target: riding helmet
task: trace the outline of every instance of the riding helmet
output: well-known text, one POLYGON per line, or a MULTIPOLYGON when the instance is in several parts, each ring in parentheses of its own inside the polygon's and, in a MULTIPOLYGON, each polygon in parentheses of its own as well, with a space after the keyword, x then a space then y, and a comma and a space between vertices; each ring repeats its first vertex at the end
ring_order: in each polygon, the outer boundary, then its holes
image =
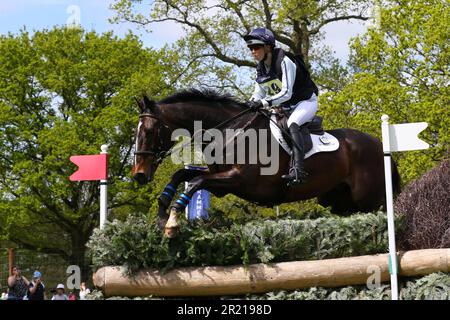
POLYGON ((257 28, 253 30, 247 35, 243 37, 246 42, 247 46, 259 44, 264 45, 270 45, 275 46, 275 37, 272 31, 266 28, 257 28))

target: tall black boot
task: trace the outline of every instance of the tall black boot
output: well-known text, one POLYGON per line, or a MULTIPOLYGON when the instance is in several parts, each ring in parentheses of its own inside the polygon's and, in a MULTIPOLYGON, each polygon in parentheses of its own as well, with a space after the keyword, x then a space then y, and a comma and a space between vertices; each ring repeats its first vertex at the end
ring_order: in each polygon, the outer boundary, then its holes
POLYGON ((289 132, 291 136, 292 140, 293 160, 293 164, 289 171, 289 174, 281 176, 283 179, 287 180, 287 184, 289 185, 305 183, 308 175, 304 170, 304 140, 299 127, 295 122, 289 128, 289 132))

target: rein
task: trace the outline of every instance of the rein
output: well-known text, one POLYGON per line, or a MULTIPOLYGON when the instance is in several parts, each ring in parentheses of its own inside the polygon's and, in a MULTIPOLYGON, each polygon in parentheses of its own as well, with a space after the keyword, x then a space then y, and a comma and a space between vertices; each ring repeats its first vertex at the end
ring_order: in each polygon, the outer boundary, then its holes
MULTIPOLYGON (((159 126, 158 131, 159 140, 159 144, 156 150, 152 150, 146 151, 145 150, 139 151, 139 150, 134 152, 135 155, 151 155, 155 156, 158 164, 162 162, 166 157, 173 153, 174 150, 172 148, 166 151, 165 152, 162 148, 163 143, 160 132, 161 126, 159 126)), ((236 115, 220 123, 211 129, 217 129, 229 123, 247 113, 253 109, 247 108, 236 115)), ((162 122, 160 118, 155 115, 148 113, 140 114, 139 118, 149 117, 153 118, 162 122)), ((180 147, 181 149, 185 147, 193 144, 194 139, 191 139, 191 142, 185 144, 180 147)), ((197 131, 193 135, 194 138, 201 131, 197 131)), ((245 125, 247 126, 250 124, 248 123, 245 125)), ((168 126, 162 124, 166 127, 168 126)))

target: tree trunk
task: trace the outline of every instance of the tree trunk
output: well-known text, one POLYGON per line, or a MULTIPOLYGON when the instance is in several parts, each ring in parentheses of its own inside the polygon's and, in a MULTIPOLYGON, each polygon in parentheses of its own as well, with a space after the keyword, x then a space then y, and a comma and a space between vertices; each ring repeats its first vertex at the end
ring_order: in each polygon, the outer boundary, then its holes
POLYGON ((85 281, 91 277, 88 261, 86 259, 86 243, 89 237, 85 235, 82 231, 76 231, 71 233, 72 247, 72 252, 70 256, 68 261, 70 265, 75 265, 79 266, 81 274, 80 275, 80 280, 81 282, 85 281))

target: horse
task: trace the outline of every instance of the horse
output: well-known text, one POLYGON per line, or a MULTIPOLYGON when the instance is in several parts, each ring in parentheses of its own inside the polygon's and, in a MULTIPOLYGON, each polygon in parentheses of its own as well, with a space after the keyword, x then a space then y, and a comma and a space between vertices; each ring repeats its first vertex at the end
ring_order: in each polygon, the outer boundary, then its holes
MULTIPOLYGON (((219 197, 231 194, 262 206, 272 207, 279 204, 317 198, 320 205, 331 208, 332 213, 345 216, 357 212, 366 212, 376 210, 385 204, 385 191, 383 149, 380 140, 366 133, 347 128, 325 131, 338 139, 339 147, 336 151, 316 153, 304 161, 304 166, 309 175, 305 184, 288 186, 281 176, 288 172, 291 156, 274 139, 273 134, 258 138, 262 145, 267 144, 269 152, 277 155, 278 169, 271 174, 262 174, 262 170, 268 163, 263 164, 259 154, 256 162, 248 163, 249 155, 245 156, 246 161, 238 163, 235 156, 232 162, 207 163, 208 169, 204 171, 181 169, 175 172, 159 198, 157 222, 168 238, 176 237, 179 227, 177 220, 179 215, 183 212, 193 194, 200 189, 204 189, 219 197), (172 201, 176 194, 178 185, 184 182, 189 182, 187 188, 171 206, 172 201), (170 205, 170 214, 166 213, 170 205)), ((266 113, 252 110, 244 103, 231 96, 219 94, 215 91, 190 89, 177 92, 172 95, 157 102, 144 95, 142 100, 135 99, 140 109, 139 121, 136 133, 134 160, 132 175, 135 181, 142 185, 152 181, 159 164, 170 152, 175 143, 172 134, 178 129, 182 129, 195 136, 195 121, 201 121, 203 133, 210 129, 223 130, 233 128, 244 128, 244 130, 269 130, 270 120, 266 113)), ((400 177, 394 161, 392 177, 395 195, 399 192, 400 177)), ((228 139, 228 144, 236 150, 236 141, 228 139)), ((243 151, 248 151, 250 147, 247 143, 243 151)))

